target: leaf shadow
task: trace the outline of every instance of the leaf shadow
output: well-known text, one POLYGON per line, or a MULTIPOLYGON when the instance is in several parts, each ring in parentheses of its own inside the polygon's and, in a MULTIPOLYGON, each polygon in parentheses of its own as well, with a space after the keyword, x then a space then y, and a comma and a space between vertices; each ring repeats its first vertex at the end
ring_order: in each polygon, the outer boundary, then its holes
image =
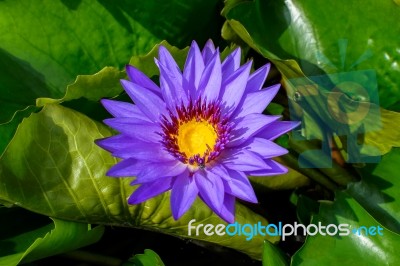
MULTIPOLYGON (((378 176, 374 175, 369 175, 367 176, 363 176, 362 180, 356 183, 349 184, 347 191, 350 195, 356 199, 358 203, 370 213, 373 217, 376 220, 389 229, 395 232, 400 233, 400 221, 390 213, 390 208, 383 208, 384 204, 396 202, 396 199, 383 191, 394 186, 392 183, 378 176)), ((370 168, 370 166, 366 168, 370 168)))
POLYGON ((49 87, 46 82, 45 76, 36 70, 28 63, 16 57, 4 50, 0 48, 0 67, 1 71, 0 76, 0 99, 1 105, 0 110, 3 110, 0 114, 0 124, 3 123, 8 122, 15 111, 23 109, 29 105, 34 105, 37 97, 49 97, 53 96, 49 87))
POLYGON ((125 15, 131 12, 132 12, 132 8, 136 8, 130 4, 122 3, 125 1, 118 1, 116 2, 104 0, 98 0, 98 1, 113 17, 117 22, 127 30, 130 34, 134 34, 134 30, 131 25, 131 24, 125 15))
POLYGON ((127 17, 137 22, 147 30, 161 40, 166 40, 170 43, 182 48, 190 44, 191 40, 195 39, 200 43, 205 43, 208 38, 215 39, 220 39, 220 34, 219 30, 222 26, 223 20, 219 13, 221 3, 217 1, 207 1, 195 0, 185 3, 181 1, 170 1, 166 3, 155 1, 117 1, 97 0, 114 18, 123 27, 130 33, 135 33, 136 29, 132 28, 132 24, 127 17), (207 34, 198 34, 205 31, 207 28, 207 34), (178 15, 183 13, 185 16, 178 15))
MULTIPOLYGON (((38 229, 51 223, 51 221, 48 217, 30 212, 21 208, 17 207, 13 207, 9 208, 5 207, 0 207, 0 215, 2 218, 0 221, 0 257, 10 255, 20 251, 21 250, 16 250, 17 246, 16 242, 18 242, 18 236, 23 235, 27 235, 32 232, 38 229)), ((25 242, 29 242, 28 237, 25 237, 25 242)))
POLYGON ((77 10, 79 6, 82 2, 82 0, 61 0, 62 4, 65 5, 68 9, 73 10, 77 10))

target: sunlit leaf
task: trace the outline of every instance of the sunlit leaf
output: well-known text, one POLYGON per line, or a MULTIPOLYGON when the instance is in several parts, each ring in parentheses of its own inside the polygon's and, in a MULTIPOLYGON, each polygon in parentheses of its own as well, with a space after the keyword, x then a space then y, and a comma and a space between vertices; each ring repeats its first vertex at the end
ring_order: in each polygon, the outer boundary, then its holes
MULTIPOLYGON (((0 159, 0 198, 33 211, 56 218, 91 223, 133 227, 154 230, 182 237, 188 237, 188 230, 187 225, 190 220, 196 219, 193 225, 210 223, 215 225, 221 223, 226 224, 198 199, 193 206, 179 221, 174 221, 170 212, 169 193, 165 193, 138 205, 127 205, 127 199, 135 188, 128 184, 133 180, 129 178, 121 179, 106 177, 105 172, 117 162, 110 154, 95 145, 94 140, 105 137, 111 134, 108 128, 75 111, 58 105, 48 104, 38 114, 33 114, 20 125, 14 138, 3 155, 0 159)), ((219 244, 239 250, 257 258, 261 258, 263 237, 257 234, 251 241, 246 241, 246 236, 221 236, 215 235, 207 236, 200 229, 200 234, 196 237, 194 229, 189 237, 219 244)), ((246 223, 253 224, 257 223, 268 224, 264 218, 254 213, 242 205, 236 204, 236 221, 242 224, 246 223)), ((276 242, 278 237, 265 236, 267 241, 276 242)))
POLYGON ((119 83, 119 80, 126 77, 123 71, 119 71, 116 67, 105 67, 99 72, 93 75, 79 75, 75 81, 75 82, 68 86, 66 93, 63 98, 59 99, 42 98, 36 99, 36 106, 42 106, 51 103, 60 103, 66 101, 74 100, 78 99, 82 97, 89 100, 97 101, 103 97, 115 97, 123 91, 119 83))
POLYGON ((364 144, 371 147, 375 147, 379 149, 381 155, 388 153, 392 147, 400 147, 400 113, 387 110, 381 108, 380 111, 381 115, 379 119, 382 125, 381 130, 366 132, 364 138, 364 144))
MULTIPOLYGON (((271 176, 266 176, 264 177, 260 176, 254 177, 250 177, 251 182, 257 186, 261 187, 265 189, 279 190, 288 189, 292 189, 308 185, 310 183, 310 179, 308 177, 296 170, 287 166, 289 172, 283 175, 271 176)), ((279 157, 274 159, 276 161, 288 165, 285 159, 279 157)))

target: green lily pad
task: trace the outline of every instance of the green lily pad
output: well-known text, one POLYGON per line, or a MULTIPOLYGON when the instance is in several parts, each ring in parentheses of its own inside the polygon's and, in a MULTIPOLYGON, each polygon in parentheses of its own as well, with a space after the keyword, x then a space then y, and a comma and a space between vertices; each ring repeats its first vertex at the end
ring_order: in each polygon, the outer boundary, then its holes
POLYGON ((154 250, 147 249, 145 251, 144 249, 144 254, 137 254, 121 266, 164 266, 164 264, 158 254, 153 251, 154 250))
POLYGON ((264 249, 262 263, 263 266, 289 266, 288 259, 282 252, 279 248, 275 246, 271 243, 269 242, 265 242, 264 245, 264 249))
MULTIPOLYGON (((298 107, 291 109, 291 115, 295 118, 302 118, 303 132, 307 138, 315 138, 326 141, 327 135, 332 133, 338 127, 342 127, 340 135, 358 138, 364 134, 361 147, 349 147, 362 156, 372 157, 385 154, 393 147, 400 146, 399 138, 396 138, 399 124, 392 121, 400 121, 400 114, 377 108, 378 101, 382 106, 390 106, 398 99, 397 84, 399 67, 396 67, 399 55, 392 55, 390 64, 386 64, 382 59, 385 55, 386 44, 393 44, 392 51, 396 50, 397 42, 392 42, 393 38, 398 38, 400 27, 392 27, 387 35, 381 36, 382 31, 377 31, 381 35, 374 41, 375 56, 367 59, 355 65, 351 69, 335 71, 344 73, 332 74, 327 67, 332 65, 322 60, 321 53, 329 57, 339 49, 341 56, 334 57, 345 60, 345 42, 339 42, 340 50, 337 46, 338 38, 331 36, 331 31, 327 34, 317 34, 327 28, 325 24, 321 24, 318 20, 327 18, 314 14, 324 6, 323 13, 332 8, 336 10, 331 12, 334 17, 329 16, 330 23, 336 24, 329 27, 338 31, 332 30, 332 35, 343 32, 355 39, 360 33, 361 38, 356 41, 348 42, 347 59, 361 55, 368 47, 361 45, 365 41, 365 31, 344 31, 340 27, 351 25, 345 20, 334 20, 336 16, 345 16, 350 9, 335 9, 335 5, 324 5, 311 2, 292 4, 288 2, 278 1, 270 2, 259 0, 250 2, 240 1, 227 1, 223 13, 228 19, 222 32, 231 32, 227 37, 233 39, 232 30, 251 47, 274 63, 282 75, 282 81, 287 92, 289 101, 295 107, 297 103, 293 102, 297 89, 293 81, 300 80, 319 89, 316 97, 303 97, 302 109, 298 107), (365 102, 344 94, 335 96, 336 92, 330 91, 333 87, 328 86, 322 91, 315 80, 322 76, 316 76, 327 72, 326 79, 337 83, 334 79, 341 76, 354 78, 360 84, 368 84, 372 103, 365 102), (354 110, 354 106, 371 110, 366 120, 360 120, 362 125, 351 126, 347 129, 336 120, 340 115, 332 117, 331 110, 342 110, 342 114, 351 115, 354 110), (379 99, 375 94, 374 75, 375 71, 379 90, 379 99), (290 20, 294 13, 305 19, 290 20), (313 19, 311 24, 302 24, 309 17, 313 19), (298 42, 303 36, 307 36, 307 42, 298 42), (365 75, 369 76, 369 81, 365 83, 365 75), (326 71, 318 71, 315 65, 326 71), (327 102, 336 99, 333 105, 327 102), (285 60, 292 58, 297 60, 285 60), (397 36, 392 38, 388 36, 397 36)), ((373 3, 383 7, 375 9, 386 14, 383 10, 391 9, 393 2, 388 1, 373 3)), ((356 6, 360 9, 371 8, 373 4, 356 6)), ((365 19, 365 16, 351 16, 356 21, 365 19)), ((380 28, 379 23, 387 24, 384 19, 373 25, 380 28)), ((390 12, 394 13, 399 12, 400 8, 395 7, 390 12)), ((355 139, 341 145, 355 144, 355 139)), ((375 16, 377 12, 367 12, 368 16, 375 16)), ((396 19, 394 16, 387 19, 396 19)))
MULTIPOLYGON (((215 243, 236 249, 256 258, 261 258, 263 240, 274 242, 278 241, 279 236, 265 236, 255 235, 251 241, 246 241, 246 235, 224 236, 213 235, 208 237, 200 230, 198 237, 193 230, 189 236, 187 224, 190 220, 197 219, 192 225, 205 224, 226 224, 207 207, 203 202, 197 199, 193 206, 178 222, 173 219, 170 209, 169 192, 138 205, 127 205, 127 197, 136 189, 128 184, 133 180, 129 178, 122 179, 106 177, 105 172, 117 161, 110 154, 95 145, 94 140, 112 135, 110 130, 101 124, 93 121, 80 113, 56 104, 46 104, 39 113, 33 114, 21 123, 15 136, 0 159, 0 199, 48 216, 80 222, 132 227, 153 230, 181 237, 187 237, 215 243)), ((241 204, 236 204, 236 221, 241 224, 247 223, 252 224, 261 223, 267 225, 265 218, 252 212, 241 204)))
MULTIPOLYGON (((339 229, 336 234, 333 226, 330 227, 329 232, 334 235, 330 236, 324 230, 325 235, 317 234, 314 236, 308 236, 304 245, 292 258, 292 265, 301 265, 304 263, 311 266, 316 265, 330 265, 339 261, 342 266, 359 265, 396 265, 398 261, 398 250, 400 246, 400 236, 384 227, 377 221, 370 216, 366 210, 347 194, 342 192, 337 192, 335 201, 332 203, 322 203, 319 214, 313 218, 312 223, 318 225, 320 221, 322 226, 345 224, 347 231, 339 229), (338 234, 343 232, 343 236, 338 234)), ((313 233, 316 230, 311 229, 313 233)))
POLYGON ((400 160, 400 148, 394 148, 391 152, 382 157, 382 161, 378 164, 374 164, 368 165, 363 168, 359 169, 362 179, 360 182, 349 184, 347 192, 354 197, 357 201, 362 206, 378 221, 383 225, 396 233, 400 233, 400 206, 399 202, 400 196, 400 189, 399 191, 400 182, 399 178, 400 174, 400 169, 397 164, 400 160))
POLYGON ((29 116, 32 112, 37 111, 40 109, 38 108, 33 106, 29 106, 23 110, 20 110, 16 112, 10 121, 2 124, 0 124, 0 153, 1 155, 4 151, 6 147, 13 137, 17 127, 19 124, 23 119, 24 118, 29 116))
POLYGON ((225 16, 230 20, 237 20, 245 27, 256 44, 264 50, 281 59, 296 59, 307 76, 314 75, 372 69, 377 73, 380 103, 386 109, 400 100, 398 85, 400 81, 400 53, 399 55, 400 26, 397 22, 400 15, 400 7, 391 0, 386 0, 377 2, 372 0, 364 1, 362 5, 349 5, 348 1, 342 0, 327 4, 317 0, 298 2, 278 0, 274 1, 258 0, 254 1, 229 1, 224 11, 225 16), (350 8, 341 8, 346 5, 350 8))
POLYGON ((50 256, 70 251, 96 242, 102 237, 105 227, 99 226, 92 229, 90 225, 86 224, 60 220, 54 218, 45 223, 42 222, 43 218, 31 213, 26 212, 19 208, 10 208, 0 207, 0 214, 2 218, 0 222, 2 233, 2 239, 0 239, 0 264, 11 266, 29 262, 50 256))
MULTIPOLYGON (((170 0, 157 3, 150 1, 120 1, 116 3, 92 0, 67 1, 37 0, 30 1, 14 0, 0 1, 0 66, 2 70, 0 74, 0 134, 8 137, 0 139, 0 154, 14 134, 17 126, 21 121, 15 111, 22 110, 26 116, 37 98, 60 99, 66 94, 67 85, 72 91, 67 91, 68 97, 73 97, 77 84, 86 85, 85 76, 98 73, 106 78, 122 69, 132 56, 145 53, 162 40, 166 39, 175 45, 182 47, 189 45, 194 38, 203 44, 208 38, 219 39, 219 28, 214 26, 220 24, 220 17, 216 11, 219 2, 215 0, 185 2, 181 0, 175 1, 170 0), (4 128, 2 124, 10 122, 13 117, 18 118, 4 128), (82 75, 71 85, 78 75, 82 75)), ((109 96, 113 92, 108 90, 103 97, 109 96)), ((107 84, 100 85, 103 90, 107 84)), ((43 105, 43 99, 37 103, 43 105)))
POLYGON ((260 187, 264 189, 277 190, 284 190, 293 189, 305 186, 310 184, 310 180, 307 176, 300 172, 295 169, 288 166, 288 160, 292 161, 292 158, 289 156, 283 156, 285 157, 280 157, 273 159, 276 161, 285 165, 289 172, 283 175, 271 176, 260 176, 250 177, 250 181, 257 187, 260 187))

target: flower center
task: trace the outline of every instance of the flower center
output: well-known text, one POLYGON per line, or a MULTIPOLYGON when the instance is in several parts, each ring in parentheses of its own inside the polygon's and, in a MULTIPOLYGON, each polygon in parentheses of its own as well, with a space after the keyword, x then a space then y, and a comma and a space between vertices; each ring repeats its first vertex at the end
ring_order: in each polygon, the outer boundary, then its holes
POLYGON ((186 106, 182 105, 176 107, 176 114, 169 112, 169 118, 163 115, 161 126, 163 132, 158 132, 162 137, 162 143, 164 147, 169 153, 182 162, 187 164, 193 166, 193 169, 201 168, 206 166, 206 164, 217 158, 224 149, 227 142, 228 142, 231 129, 227 119, 221 113, 221 109, 219 103, 206 103, 199 99, 196 101, 192 101, 186 106))
POLYGON ((217 141, 218 136, 217 133, 212 125, 206 121, 197 121, 193 119, 189 121, 180 125, 179 126, 177 137, 177 143, 180 151, 190 158, 196 155, 202 157, 212 150, 217 141))

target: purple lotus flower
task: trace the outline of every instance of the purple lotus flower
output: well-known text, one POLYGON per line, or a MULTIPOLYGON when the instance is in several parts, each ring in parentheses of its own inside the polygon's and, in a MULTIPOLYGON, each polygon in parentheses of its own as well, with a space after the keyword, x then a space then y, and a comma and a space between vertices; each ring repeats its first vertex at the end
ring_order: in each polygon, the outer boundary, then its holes
POLYGON ((103 99, 102 104, 116 118, 106 119, 104 123, 120 132, 121 134, 97 141, 97 144, 122 160, 108 171, 107 176, 122 177, 137 176, 132 185, 141 184, 128 200, 128 204, 138 204, 171 189, 171 208, 174 219, 178 219, 187 211, 198 196, 217 214, 227 222, 234 222, 234 205, 236 197, 248 202, 257 203, 256 197, 247 176, 266 176, 286 173, 287 169, 270 158, 284 154, 288 151, 271 141, 297 126, 297 122, 279 121, 279 116, 262 115, 263 111, 278 91, 279 85, 261 89, 270 68, 269 63, 250 74, 252 61, 240 66, 241 49, 234 50, 221 64, 219 51, 210 40, 201 52, 196 42, 191 45, 184 68, 182 73, 169 52, 161 45, 159 49, 159 58, 154 60, 160 71, 160 87, 133 66, 127 66, 126 70, 130 81, 121 80, 121 84, 135 104, 111 100, 103 99))

